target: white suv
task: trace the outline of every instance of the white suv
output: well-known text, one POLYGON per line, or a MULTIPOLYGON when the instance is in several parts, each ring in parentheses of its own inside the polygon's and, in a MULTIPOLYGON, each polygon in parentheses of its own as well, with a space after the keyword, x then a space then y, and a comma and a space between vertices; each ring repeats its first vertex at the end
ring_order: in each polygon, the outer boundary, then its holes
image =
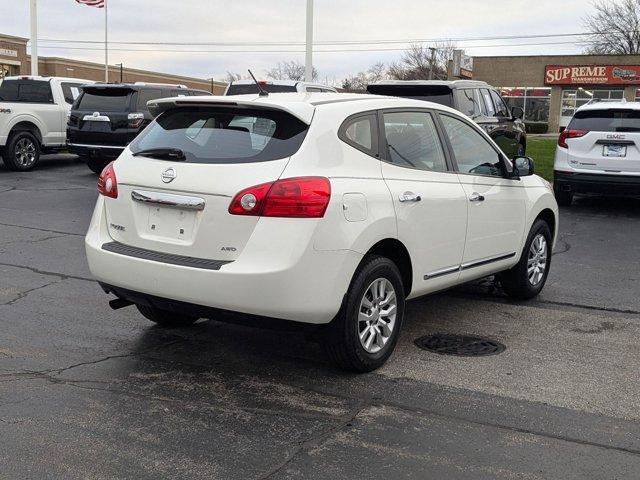
POLYGON ((592 102, 578 109, 567 127, 560 135, 556 151, 554 169, 554 191, 559 205, 567 206, 571 204, 574 193, 596 193, 622 195, 640 195, 640 102, 592 102))
POLYGON ((159 115, 99 177, 99 197, 85 242, 89 267, 105 291, 119 297, 110 302, 114 308, 135 304, 145 317, 163 326, 187 326, 199 318, 242 319, 265 325, 273 318, 316 325, 330 356, 344 368, 365 372, 381 366, 394 349, 403 319, 405 301, 498 272, 505 292, 520 299, 537 296, 546 281, 558 225, 558 210, 549 183, 533 174, 532 160, 521 156, 512 163, 477 125, 454 109, 417 100, 364 95, 326 94, 274 94, 264 97, 191 97, 150 101, 150 111, 159 115))
MULTIPOLYGON (((337 91, 334 87, 310 82, 286 80, 260 80, 258 83, 261 89, 269 93, 290 93, 297 92, 320 93, 336 93, 337 91)), ((254 94, 259 93, 258 88, 253 80, 239 80, 230 82, 225 92, 225 95, 231 95, 254 94)))

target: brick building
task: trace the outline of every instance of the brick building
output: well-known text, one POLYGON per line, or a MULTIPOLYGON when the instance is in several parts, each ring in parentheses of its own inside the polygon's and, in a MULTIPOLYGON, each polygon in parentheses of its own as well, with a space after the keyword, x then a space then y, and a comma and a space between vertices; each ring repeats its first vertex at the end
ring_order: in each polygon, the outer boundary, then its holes
MULTIPOLYGON (((104 65, 95 63, 56 57, 40 57, 38 61, 39 74, 43 76, 58 76, 78 78, 99 81, 104 81, 104 65)), ((223 94, 227 84, 223 82, 149 71, 125 67, 122 71, 122 82, 138 82, 182 84, 192 88, 210 91, 215 94, 223 94)), ((0 78, 11 75, 29 75, 31 71, 30 57, 27 53, 27 45, 28 39, 0 34, 0 78)), ((120 66, 112 64, 109 68, 109 82, 120 82, 120 66)))
POLYGON ((566 126, 577 108, 594 99, 625 99, 629 101, 640 100, 640 55, 555 55, 545 56, 473 57, 473 78, 484 81, 501 89, 504 96, 510 104, 520 106, 525 109, 525 120, 530 123, 548 124, 548 132, 557 132, 566 126))

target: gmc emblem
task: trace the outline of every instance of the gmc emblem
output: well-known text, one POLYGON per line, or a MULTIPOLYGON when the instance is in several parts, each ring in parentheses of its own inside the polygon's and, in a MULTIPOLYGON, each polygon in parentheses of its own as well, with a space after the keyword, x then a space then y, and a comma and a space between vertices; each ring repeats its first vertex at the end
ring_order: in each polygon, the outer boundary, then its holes
POLYGON ((613 140, 621 140, 625 139, 625 135, 615 134, 610 134, 605 138, 613 140))

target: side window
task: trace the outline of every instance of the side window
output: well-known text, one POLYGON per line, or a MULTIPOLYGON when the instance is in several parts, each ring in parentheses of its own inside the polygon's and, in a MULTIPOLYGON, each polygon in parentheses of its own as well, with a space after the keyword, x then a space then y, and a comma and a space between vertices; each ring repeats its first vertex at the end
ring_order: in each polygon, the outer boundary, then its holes
POLYGON ((488 112, 485 104, 481 90, 476 88, 477 89, 473 89, 473 92, 475 100, 480 110, 481 115, 487 116, 488 112))
POLYGON ((76 83, 62 82, 61 85, 62 90, 65 101, 69 105, 73 104, 75 100, 79 97, 80 93, 80 88, 81 84, 76 83))
POLYGON ((377 152, 377 129, 375 121, 376 117, 373 115, 363 115, 349 118, 344 122, 339 131, 339 138, 348 144, 370 155, 375 155, 377 152))
POLYGON ((491 95, 493 99, 496 109, 496 117, 510 117, 509 113, 505 103, 500 95, 495 91, 491 89, 491 95))
POLYGON ((188 96, 189 94, 187 90, 181 89, 177 89, 175 90, 171 90, 170 95, 172 97, 179 97, 188 96))
POLYGON ((501 159, 498 153, 481 134, 468 124, 461 120, 448 115, 440 115, 442 121, 453 151, 459 172, 479 175, 502 176, 501 159))
POLYGON ((323 92, 324 90, 320 88, 316 87, 307 87, 306 90, 308 92, 323 92))
POLYGON ((400 166, 409 167, 430 171, 443 172, 447 171, 447 167, 443 149, 431 114, 426 112, 389 112, 384 114, 384 124, 387 148, 387 159, 392 163, 400 166))
POLYGON ((156 99, 163 98, 162 90, 158 89, 149 89, 143 88, 138 91, 137 110, 147 110, 147 102, 156 99))
POLYGON ((485 89, 481 89, 481 96, 483 97, 485 106, 486 108, 486 115, 490 117, 496 116, 495 115, 495 108, 493 104, 489 90, 485 89))
POLYGON ((456 90, 456 94, 459 107, 459 111, 472 118, 482 115, 482 110, 480 106, 479 100, 475 92, 478 90, 470 89, 460 89, 456 90))

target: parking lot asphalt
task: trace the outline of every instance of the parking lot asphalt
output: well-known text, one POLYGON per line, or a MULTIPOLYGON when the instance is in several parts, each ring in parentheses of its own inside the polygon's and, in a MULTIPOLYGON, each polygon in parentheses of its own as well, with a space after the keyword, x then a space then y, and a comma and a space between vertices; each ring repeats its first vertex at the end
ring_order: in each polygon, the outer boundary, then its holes
POLYGON ((507 300, 490 278, 408 304, 406 323, 396 351, 386 366, 371 374, 351 376, 328 365, 319 346, 302 333, 256 329, 204 320, 191 329, 163 330, 149 323, 131 307, 112 312, 106 296, 92 279, 85 263, 83 237, 96 199, 95 176, 72 156, 51 156, 33 173, 14 173, 0 169, 0 449, 0 479, 79 478, 360 479, 460 479, 636 479, 640 477, 640 215, 640 200, 584 198, 561 212, 560 236, 547 285, 540 298, 526 303, 507 300), (503 354, 486 357, 443 356, 421 350, 414 343, 416 338, 435 333, 466 333, 490 338, 507 345, 503 354))

